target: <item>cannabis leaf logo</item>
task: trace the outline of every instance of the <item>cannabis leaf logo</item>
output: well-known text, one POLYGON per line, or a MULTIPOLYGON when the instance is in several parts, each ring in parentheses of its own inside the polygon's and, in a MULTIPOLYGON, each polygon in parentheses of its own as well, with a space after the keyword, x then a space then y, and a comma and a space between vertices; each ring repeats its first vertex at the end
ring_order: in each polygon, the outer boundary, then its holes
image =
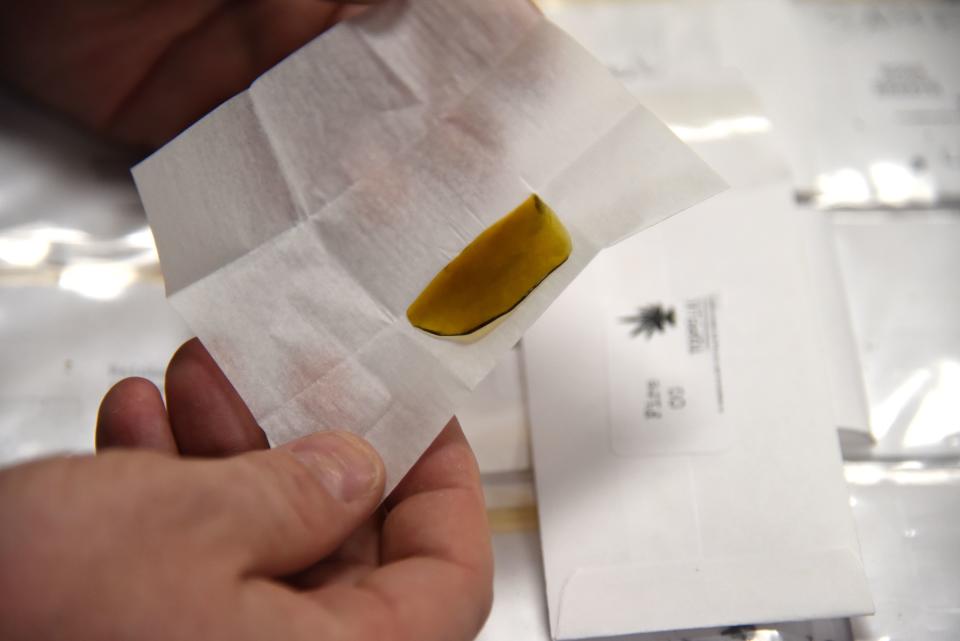
POLYGON ((643 333, 649 340, 655 332, 664 333, 668 325, 676 326, 676 317, 674 308, 665 309, 660 303, 639 308, 637 314, 620 318, 622 322, 635 325, 632 330, 630 336, 635 337, 643 333))

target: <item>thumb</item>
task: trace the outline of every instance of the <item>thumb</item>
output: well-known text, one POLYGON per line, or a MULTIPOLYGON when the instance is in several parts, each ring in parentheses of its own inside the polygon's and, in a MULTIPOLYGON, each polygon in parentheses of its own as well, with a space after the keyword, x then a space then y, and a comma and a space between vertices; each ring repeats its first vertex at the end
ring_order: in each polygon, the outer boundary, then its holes
POLYGON ((260 451, 202 464, 203 482, 221 503, 209 516, 214 519, 217 544, 221 552, 236 555, 242 572, 274 576, 289 574, 305 568, 333 552, 377 507, 382 496, 385 476, 382 461, 374 449, 364 440, 347 432, 328 431, 316 433, 272 450, 260 451))

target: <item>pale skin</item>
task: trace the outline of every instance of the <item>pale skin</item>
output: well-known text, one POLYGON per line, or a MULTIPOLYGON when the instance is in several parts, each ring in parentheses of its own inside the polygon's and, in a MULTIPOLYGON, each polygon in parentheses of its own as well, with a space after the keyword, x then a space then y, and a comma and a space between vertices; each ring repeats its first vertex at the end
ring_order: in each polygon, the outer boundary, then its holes
POLYGON ((197 340, 179 349, 166 372, 167 408, 154 385, 142 379, 124 379, 103 399, 97 430, 98 455, 47 459, 0 472, 0 503, 4 516, 0 536, 0 638, 92 641, 126 639, 241 641, 247 639, 328 640, 452 640, 473 638, 483 624, 491 603, 492 565, 488 528, 476 461, 456 421, 452 421, 381 508, 377 507, 383 488, 383 466, 375 451, 361 439, 342 432, 321 433, 272 450, 241 399, 197 340))
MULTIPOLYGON (((154 385, 142 379, 125 379, 109 391, 102 402, 97 428, 97 456, 54 457, 0 471, 0 639, 231 641, 250 639, 430 641, 470 639, 479 631, 492 603, 492 562, 490 538, 476 461, 455 419, 381 506, 384 476, 381 458, 365 441, 342 431, 324 431, 272 450, 248 408, 196 338, 177 351, 166 372, 166 405, 154 385)), ((314 0, 6 0, 0 3, 0 77, 7 86, 87 127, 129 144, 155 148, 247 84, 279 59, 358 8, 314 0)))

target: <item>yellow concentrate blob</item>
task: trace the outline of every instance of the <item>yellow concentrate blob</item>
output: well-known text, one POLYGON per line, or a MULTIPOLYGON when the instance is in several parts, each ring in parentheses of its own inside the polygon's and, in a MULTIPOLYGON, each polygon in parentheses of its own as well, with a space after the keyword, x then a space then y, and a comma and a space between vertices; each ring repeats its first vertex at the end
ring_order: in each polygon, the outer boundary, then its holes
POLYGON ((567 260, 572 250, 570 235, 554 212, 536 195, 531 195, 527 200, 481 233, 435 276, 407 310, 407 317, 412 325, 427 332, 442 336, 463 336, 474 332, 512 310, 553 271, 567 260))

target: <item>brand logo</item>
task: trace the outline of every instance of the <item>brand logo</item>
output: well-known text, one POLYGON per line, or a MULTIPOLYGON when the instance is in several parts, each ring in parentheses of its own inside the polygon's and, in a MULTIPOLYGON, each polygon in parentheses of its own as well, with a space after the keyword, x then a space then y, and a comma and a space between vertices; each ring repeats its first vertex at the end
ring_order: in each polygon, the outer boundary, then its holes
POLYGON ((634 326, 629 336, 635 337, 643 333, 648 340, 656 333, 665 333, 668 326, 676 326, 676 316, 674 308, 667 308, 659 304, 640 307, 635 315, 622 317, 621 321, 634 326))

